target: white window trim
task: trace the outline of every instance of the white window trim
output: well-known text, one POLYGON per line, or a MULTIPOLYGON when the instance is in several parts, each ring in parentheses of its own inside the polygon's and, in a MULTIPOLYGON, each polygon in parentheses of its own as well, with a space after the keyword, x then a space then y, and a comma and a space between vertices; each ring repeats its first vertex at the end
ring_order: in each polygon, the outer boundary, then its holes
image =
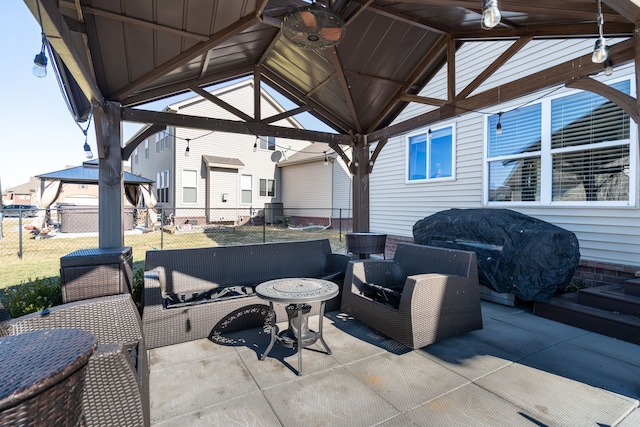
POLYGON ((182 183, 181 188, 182 198, 181 202, 185 205, 196 205, 198 202, 198 171, 194 169, 183 169, 182 172, 182 183), (190 188, 195 188, 195 198, 196 200, 192 202, 186 202, 184 201, 185 179, 185 174, 186 172, 193 173, 195 178, 195 187, 187 187, 190 188))
MULTIPOLYGON (((541 103, 542 131, 540 157, 541 161, 540 180, 540 201, 489 201, 489 174, 488 145, 489 117, 494 114, 483 116, 483 205, 495 207, 536 207, 540 206, 606 208, 610 207, 633 208, 638 207, 637 183, 639 170, 638 157, 638 126, 630 116, 629 143, 630 170, 629 175, 629 192, 630 200, 624 201, 600 201, 596 202, 580 201, 552 201, 552 153, 579 151, 584 150, 585 145, 564 148, 551 150, 551 104, 552 100, 576 94, 585 91, 579 90, 569 90, 558 94, 548 96, 528 104, 541 103)), ((631 76, 626 76, 621 78, 609 80, 603 83, 610 85, 626 80, 630 80, 630 95, 635 97, 636 90, 635 79, 631 76)), ((491 157, 491 161, 497 161, 506 158, 514 158, 531 157, 533 153, 524 153, 520 155, 491 157)), ((612 142, 605 142, 589 145, 590 148, 599 148, 607 146, 620 146, 619 140, 612 142)), ((496 111, 507 111, 518 106, 496 106, 496 111)))
MULTIPOLYGON (((269 198, 269 199, 277 197, 277 192, 276 179, 268 178, 259 178, 258 181, 259 186, 258 187, 258 197, 265 198, 269 198), (264 181, 263 180, 268 184, 269 181, 273 181, 273 187, 274 195, 272 196, 266 195, 264 196, 260 195, 260 181, 264 181)), ((268 185, 267 187, 267 194, 268 192, 268 185)))
MULTIPOLYGON (((451 167, 452 172, 451 176, 438 178, 429 178, 428 173, 429 171, 427 167, 427 178, 423 179, 410 180, 408 177, 410 156, 410 138, 428 133, 429 127, 423 128, 408 134, 405 137, 405 163, 404 174, 405 184, 419 184, 441 182, 452 181, 456 180, 457 159, 456 122, 445 122, 434 126, 430 126, 432 132, 442 129, 450 127, 452 128, 452 162, 451 167)), ((428 139, 427 142, 427 166, 430 158, 430 152, 428 139)))
POLYGON ((239 198, 239 204, 249 206, 253 204, 254 192, 254 188, 253 175, 251 174, 240 174, 239 178, 240 180, 239 185, 240 189, 239 198), (250 190, 251 192, 251 202, 243 202, 243 191, 245 190, 250 190), (243 186, 243 177, 247 176, 250 179, 251 187, 245 189, 243 186))

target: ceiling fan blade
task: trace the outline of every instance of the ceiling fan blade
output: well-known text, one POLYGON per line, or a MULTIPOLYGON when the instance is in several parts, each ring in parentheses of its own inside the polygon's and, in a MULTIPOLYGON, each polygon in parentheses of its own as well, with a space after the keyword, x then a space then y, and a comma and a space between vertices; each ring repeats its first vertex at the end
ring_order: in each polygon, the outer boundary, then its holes
POLYGON ((316 17, 313 12, 307 11, 303 11, 299 14, 304 23, 308 28, 313 29, 317 28, 317 21, 316 17))
POLYGON ((307 40, 309 34, 305 32, 300 32, 288 38, 293 41, 302 40, 307 40))
POLYGON ((319 33, 322 38, 332 41, 337 41, 341 38, 344 28, 337 27, 339 28, 322 28, 319 33))

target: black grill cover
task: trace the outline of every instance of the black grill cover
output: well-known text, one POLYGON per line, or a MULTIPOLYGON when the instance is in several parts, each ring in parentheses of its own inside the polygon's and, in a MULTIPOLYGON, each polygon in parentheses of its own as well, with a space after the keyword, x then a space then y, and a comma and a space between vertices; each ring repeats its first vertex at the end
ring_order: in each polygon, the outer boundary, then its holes
POLYGON ((413 228, 414 241, 418 244, 464 250, 475 251, 477 256, 480 283, 498 292, 509 292, 525 301, 546 301, 557 292, 569 284, 578 265, 580 257, 578 241, 574 233, 538 219, 507 209, 451 209, 436 213, 416 222, 413 228))

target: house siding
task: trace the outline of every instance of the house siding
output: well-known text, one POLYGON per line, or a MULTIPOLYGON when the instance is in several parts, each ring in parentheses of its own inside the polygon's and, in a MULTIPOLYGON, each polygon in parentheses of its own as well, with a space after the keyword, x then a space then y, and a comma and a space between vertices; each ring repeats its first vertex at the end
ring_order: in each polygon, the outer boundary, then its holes
MULTIPOLYGON (((436 126, 448 123, 456 123, 456 177, 454 181, 407 183, 405 179, 406 163, 406 134, 390 138, 378 157, 370 179, 371 214, 370 231, 387 233, 390 237, 387 250, 392 256, 394 245, 399 241, 412 241, 412 228, 416 221, 437 212, 453 208, 469 208, 496 207, 512 209, 551 223, 575 233, 579 241, 582 259, 579 274, 602 277, 627 276, 631 267, 640 265, 640 212, 638 208, 638 187, 634 193, 634 205, 629 207, 536 205, 509 203, 484 205, 484 186, 485 114, 494 114, 536 101, 552 91, 548 90, 504 104, 488 108, 482 112, 472 112, 447 122, 430 124, 436 126)), ((544 68, 590 52, 593 48, 593 41, 534 41, 516 55, 476 91, 482 91, 513 79, 539 71, 544 68)), ((493 54, 482 63, 476 64, 470 60, 470 49, 478 45, 463 47, 457 55, 456 69, 465 71, 458 76, 456 86, 458 93, 496 57, 502 52, 505 42, 494 42, 486 46, 503 46, 493 54)), ((446 99, 446 79, 441 72, 421 95, 446 99)), ((395 122, 405 120, 433 109, 433 107, 411 103, 395 122)), ((634 86, 633 70, 631 66, 618 67, 610 78, 597 76, 600 81, 617 80, 624 76, 630 76, 634 86)), ((632 145, 638 145, 637 126, 632 120, 632 145)), ((568 93, 573 90, 560 87, 552 96, 568 93)), ((633 151, 632 162, 637 166, 637 152, 633 151)))
MULTIPOLYGON (((204 209, 238 209, 243 222, 248 212, 259 213, 266 203, 282 203, 283 182, 278 162, 308 146, 311 141, 276 138, 276 150, 253 150, 256 136, 182 128, 177 128, 165 131, 175 136, 172 141, 171 149, 155 154, 154 137, 149 138, 149 159, 144 159, 144 142, 138 146, 138 164, 131 160, 133 172, 144 176, 155 177, 158 172, 169 169, 171 183, 170 202, 162 205, 176 207, 175 216, 183 219, 198 216, 204 218, 204 209), (197 174, 197 201, 193 203, 183 203, 183 174, 184 170, 195 170, 197 174), (236 159, 244 164, 239 167, 235 166, 219 169, 217 165, 208 166, 203 159, 204 155, 236 159), (252 202, 241 203, 241 176, 246 174, 252 177, 252 202), (259 196, 259 184, 261 179, 275 180, 276 186, 275 197, 259 196), (227 203, 222 202, 222 193, 228 193, 227 203), (190 156, 184 156, 188 142, 190 156)), ((214 91, 215 96, 252 117, 254 96, 253 81, 248 79, 214 91)), ((172 105, 167 108, 181 114, 240 121, 236 115, 199 96, 172 105)), ((263 91, 261 102, 261 117, 267 118, 285 111, 267 92, 263 91)), ((277 121, 272 125, 292 128, 301 126, 290 118, 277 121)), ((220 219, 229 215, 222 212, 214 212, 210 214, 212 220, 220 219)), ((331 202, 330 197, 323 207, 328 207, 331 202)), ((317 177, 311 180, 317 185, 319 181, 317 177)), ((326 180, 328 190, 330 194, 330 181, 326 180)))
POLYGON ((283 180, 288 183, 296 183, 296 185, 284 185, 282 201, 287 208, 323 209, 332 208, 331 185, 318 185, 318 182, 331 183, 331 167, 327 167, 323 165, 323 161, 316 161, 295 165, 291 165, 284 167, 282 172, 283 180))

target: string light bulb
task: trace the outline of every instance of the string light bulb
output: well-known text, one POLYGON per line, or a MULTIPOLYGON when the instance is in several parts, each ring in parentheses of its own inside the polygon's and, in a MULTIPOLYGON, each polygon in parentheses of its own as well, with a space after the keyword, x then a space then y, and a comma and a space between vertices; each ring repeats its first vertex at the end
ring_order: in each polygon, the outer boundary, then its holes
POLYGON ((613 63, 610 57, 605 62, 604 74, 605 76, 609 76, 613 74, 614 70, 613 67, 613 63))
POLYGON ((47 40, 42 23, 42 20, 39 1, 37 1, 37 5, 38 17, 41 29, 41 51, 35 56, 32 71, 35 76, 39 78, 44 78, 48 74, 46 69, 48 61, 46 56, 45 49, 47 45, 47 40))
POLYGON ((188 138, 184 139, 186 140, 187 144, 184 155, 186 156, 184 157, 189 157, 190 155, 190 145, 189 147, 190 139, 188 138))
POLYGON ((93 158, 93 154, 91 148, 86 139, 83 147, 85 155, 85 156, 87 159, 91 159, 93 158))
POLYGON ((599 36, 595 43, 594 49, 592 57, 592 62, 597 63, 604 63, 607 59, 609 55, 609 46, 607 46, 603 33, 604 18, 601 9, 601 0, 597 0, 597 18, 598 30, 599 36))
POLYGON ((254 143, 253 148, 253 152, 256 152, 258 147, 257 143, 259 138, 260 137, 256 137, 256 141, 254 143))
POLYGON ((324 158, 323 165, 326 166, 328 165, 328 157, 326 151, 324 151, 324 158))
POLYGON ((496 135, 501 135, 502 133, 501 117, 503 113, 504 112, 499 112, 498 115, 498 122, 496 126, 496 135))
POLYGON ((45 78, 47 74, 47 66, 48 60, 45 53, 46 39, 43 32, 43 42, 41 52, 36 55, 34 60, 34 64, 32 69, 33 75, 39 78, 45 78))
POLYGON ((482 28, 488 30, 493 28, 499 24, 501 20, 501 13, 498 7, 498 0, 483 0, 482 9, 482 17, 481 24, 482 28))

